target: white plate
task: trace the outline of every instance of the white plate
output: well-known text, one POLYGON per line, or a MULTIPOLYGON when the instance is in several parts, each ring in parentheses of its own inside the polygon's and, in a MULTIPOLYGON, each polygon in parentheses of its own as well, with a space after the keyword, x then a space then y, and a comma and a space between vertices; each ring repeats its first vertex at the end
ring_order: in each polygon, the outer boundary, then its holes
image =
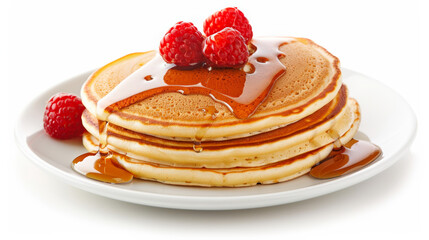
POLYGON ((379 82, 347 69, 343 69, 343 80, 348 85, 351 96, 357 99, 361 106, 362 112, 362 122, 357 138, 368 138, 374 143, 380 146, 383 151, 383 157, 361 170, 338 178, 327 180, 319 180, 304 176, 288 182, 270 185, 263 185, 241 188, 208 188, 173 186, 148 181, 136 180, 129 184, 108 184, 89 179, 73 171, 70 166, 73 159, 85 151, 79 139, 63 141, 54 140, 43 131, 42 118, 45 104, 52 95, 58 92, 68 92, 79 94, 80 87, 90 73, 82 74, 58 85, 42 94, 28 105, 19 119, 15 131, 15 136, 18 144, 27 157, 44 169, 70 184, 81 189, 110 198, 140 204, 160 207, 184 209, 207 210, 217 210, 255 208, 289 203, 315 197, 333 192, 354 185, 379 173, 389 167, 405 154, 415 135, 416 129, 416 118, 410 107, 396 92, 379 82))

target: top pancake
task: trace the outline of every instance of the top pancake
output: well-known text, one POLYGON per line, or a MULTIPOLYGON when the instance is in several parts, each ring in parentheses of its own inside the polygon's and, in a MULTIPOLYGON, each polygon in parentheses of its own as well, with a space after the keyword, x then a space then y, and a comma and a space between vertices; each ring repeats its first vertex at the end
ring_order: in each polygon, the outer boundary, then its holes
MULTIPOLYGON (((329 102, 335 97, 341 86, 339 63, 337 58, 310 40, 299 38, 285 38, 286 43, 279 48, 286 57, 279 59, 286 68, 286 72, 275 83, 264 101, 248 119, 237 119, 227 106, 214 100, 209 96, 196 94, 192 95, 185 95, 175 92, 158 94, 121 109, 110 114, 107 120, 114 124, 137 132, 166 137, 172 137, 188 139, 216 139, 240 137, 250 135, 286 125, 303 118, 313 113, 329 102)), ((154 57, 156 52, 150 52, 129 54, 104 66, 92 74, 82 87, 81 95, 84 105, 92 114, 96 114, 97 102, 108 93, 125 78, 154 57)))

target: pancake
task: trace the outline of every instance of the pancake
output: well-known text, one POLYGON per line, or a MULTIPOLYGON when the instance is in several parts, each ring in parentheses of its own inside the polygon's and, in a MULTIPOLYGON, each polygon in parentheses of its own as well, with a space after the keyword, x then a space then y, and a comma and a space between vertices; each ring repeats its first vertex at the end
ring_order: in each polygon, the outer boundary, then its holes
MULTIPOLYGON (((137 178, 171 184, 178 185, 182 185, 212 187, 235 187, 250 186, 258 184, 272 184, 287 181, 303 175, 309 172, 311 167, 327 157, 334 147, 334 143, 330 143, 315 150, 278 162, 257 167, 216 168, 218 169, 196 168, 176 167, 163 165, 145 161, 134 159, 119 153, 113 152, 112 155, 119 163, 123 167, 137 178)), ((98 140, 88 132, 83 137, 84 146, 91 152, 95 152, 98 148, 98 140)), ((355 122, 346 133, 337 140, 344 143, 350 141, 357 131, 359 124, 356 120, 355 122)))
POLYGON ((82 123, 87 131, 83 136, 83 144, 88 151, 106 153, 101 159, 111 158, 137 178, 171 184, 213 187, 235 187, 277 183, 292 179, 309 172, 312 167, 327 157, 334 148, 339 148, 351 140, 359 128, 360 120, 360 110, 357 101, 349 97, 347 87, 342 84, 338 58, 310 40, 301 38, 282 37, 277 38, 253 39, 249 47, 250 56, 248 62, 240 69, 228 68, 218 69, 202 66, 191 69, 179 69, 165 63, 155 51, 130 54, 110 63, 93 73, 83 85, 81 91, 82 101, 86 108, 82 116, 82 123))
POLYGON ((137 132, 167 138, 175 138, 185 140, 221 140, 225 138, 239 138, 265 132, 297 121, 315 112, 331 101, 337 94, 341 86, 341 76, 338 59, 324 49, 308 39, 284 37, 283 44, 278 48, 284 56, 280 60, 286 69, 285 73, 274 83, 267 97, 251 116, 245 119, 238 119, 225 104, 214 100, 209 96, 197 94, 186 95, 175 92, 160 93, 137 102, 132 97, 118 103, 130 102, 134 103, 121 109, 107 108, 100 114, 97 110, 97 103, 128 76, 155 57, 155 52, 134 53, 121 58, 97 70, 82 86, 81 95, 83 103, 89 112, 94 115, 105 116, 108 122, 117 126, 137 132))
MULTIPOLYGON (((223 168, 261 166, 293 157, 311 151, 335 141, 342 135, 349 130, 352 125, 358 125, 360 120, 359 106, 354 99, 347 99, 347 92, 344 86, 335 99, 319 110, 306 118, 289 125, 267 132, 240 139, 232 139, 221 141, 208 141, 200 143, 203 151, 196 152, 194 148, 195 143, 171 140, 134 132, 109 123, 107 132, 109 148, 114 151, 125 154, 133 158, 165 165, 185 167, 223 168)), ((82 116, 83 125, 90 133, 98 138, 98 120, 87 111, 82 116)))

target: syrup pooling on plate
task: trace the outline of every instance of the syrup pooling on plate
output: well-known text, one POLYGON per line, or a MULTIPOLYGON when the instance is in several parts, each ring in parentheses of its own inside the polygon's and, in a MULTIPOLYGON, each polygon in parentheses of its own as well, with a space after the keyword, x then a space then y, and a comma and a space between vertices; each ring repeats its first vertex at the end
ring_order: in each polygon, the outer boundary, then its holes
POLYGON ((97 153, 86 153, 81 155, 74 159, 72 163, 72 168, 77 172, 90 178, 101 181, 105 182, 114 183, 124 183, 129 182, 133 179, 133 175, 127 171, 123 169, 115 159, 107 147, 108 141, 108 137, 107 133, 108 127, 108 122, 98 120, 99 132, 99 149, 97 153))
POLYGON ((79 173, 93 179, 105 182, 114 183, 123 183, 130 182, 133 178, 132 174, 125 170, 119 165, 111 154, 104 154, 99 152, 95 153, 86 153, 76 158, 72 163, 72 168, 79 173))
POLYGON ((316 178, 324 179, 337 177, 351 172, 359 169, 374 161, 376 159, 383 153, 380 148, 374 144, 367 141, 353 139, 338 149, 334 149, 328 156, 327 158, 317 165, 312 168, 310 172, 310 175, 316 178))
POLYGON ((126 78, 120 83, 109 93, 97 102, 97 114, 100 119, 107 120, 109 113, 115 110, 132 104, 157 94, 169 92, 179 92, 183 94, 201 94, 210 96, 215 100, 224 104, 233 112, 236 117, 241 119, 248 118, 262 102, 268 94, 275 81, 286 71, 285 67, 278 59, 285 56, 279 49, 281 45, 286 44, 288 40, 284 38, 258 38, 252 40, 251 45, 256 49, 250 57, 246 66, 240 69, 228 68, 219 69, 202 66, 195 69, 180 69, 171 64, 165 63, 160 55, 156 54, 154 58, 145 64, 126 78), (125 101, 131 97, 133 97, 133 101, 125 101))

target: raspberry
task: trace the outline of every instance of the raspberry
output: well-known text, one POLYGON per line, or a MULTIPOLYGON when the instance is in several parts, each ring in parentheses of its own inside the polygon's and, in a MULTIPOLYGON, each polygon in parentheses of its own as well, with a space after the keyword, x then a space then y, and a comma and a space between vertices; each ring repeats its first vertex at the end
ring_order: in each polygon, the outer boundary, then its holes
POLYGON ((231 27, 239 31, 243 36, 245 40, 246 44, 251 40, 253 35, 252 28, 248 20, 241 11, 234 7, 228 7, 217 12, 213 14, 204 21, 203 28, 204 33, 208 36, 220 31, 226 27, 231 27))
POLYGON ((243 37, 240 32, 232 28, 227 27, 220 31, 206 38, 204 42, 203 49, 203 53, 209 61, 208 64, 217 67, 237 67, 242 65, 246 63, 249 55, 248 51, 247 46, 243 37))
POLYGON ((173 63, 179 66, 190 66, 198 64, 203 62, 204 58, 201 51, 202 43, 204 39, 202 33, 198 31, 196 27, 191 23, 180 21, 173 26, 165 35, 162 39, 160 43, 159 50, 160 54, 167 63, 173 63))
POLYGON ((59 139, 67 139, 79 136, 84 132, 84 128, 81 121, 81 115, 85 108, 82 103, 79 97, 72 94, 58 93, 50 98, 46 106, 43 119, 44 125, 45 130, 51 137, 59 139))

